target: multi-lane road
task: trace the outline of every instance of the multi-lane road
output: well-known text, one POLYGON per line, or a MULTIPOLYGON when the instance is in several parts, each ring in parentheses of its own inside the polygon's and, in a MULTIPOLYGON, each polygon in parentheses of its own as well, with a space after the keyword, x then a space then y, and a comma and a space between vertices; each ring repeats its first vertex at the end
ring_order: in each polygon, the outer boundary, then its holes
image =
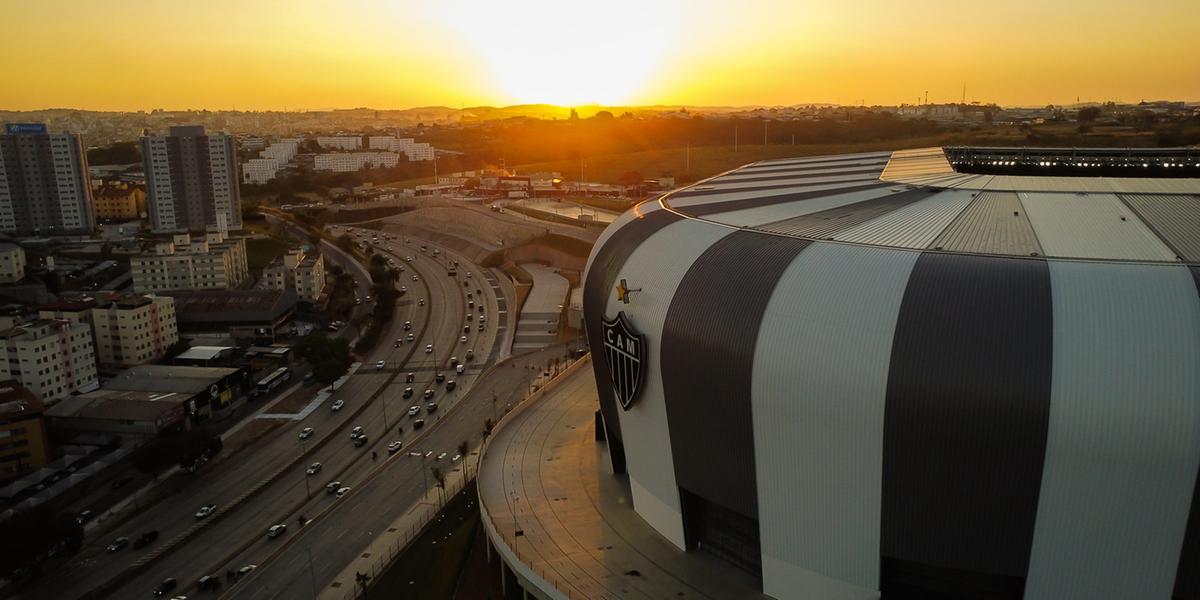
MULTIPOLYGON (((251 564, 260 567, 235 588, 221 586, 227 594, 285 598, 310 596, 313 583, 324 587, 369 541, 371 532, 400 515, 421 495, 422 469, 419 459, 404 460, 414 448, 454 454, 461 440, 477 443, 485 413, 491 415, 493 388, 502 402, 524 391, 524 373, 488 378, 487 400, 460 407, 502 335, 506 320, 498 308, 506 305, 485 271, 461 257, 420 251, 421 240, 387 239, 380 235, 381 250, 405 270, 398 285, 408 287, 382 340, 332 397, 346 401, 341 412, 330 411, 331 398, 302 420, 290 420, 237 454, 195 474, 197 478, 182 491, 146 509, 100 539, 89 539, 74 561, 21 596, 30 598, 131 597, 149 596, 165 578, 177 578, 180 587, 172 593, 196 593, 195 582, 206 573, 221 576, 251 564), (157 530, 161 536, 148 548, 107 553, 104 546, 117 536, 135 537, 147 530, 157 530), (348 434, 354 426, 363 426, 370 442, 361 447, 354 446, 348 434), (464 362, 468 349, 474 349, 475 358, 460 375, 450 365, 453 356, 464 362), (341 499, 325 491, 331 481, 356 489, 341 499), (416 405, 427 425, 415 432, 407 408, 416 405), (474 301, 488 318, 480 332, 477 307, 466 322, 467 302, 474 301), (432 389, 438 409, 430 413, 421 397, 425 389, 432 389), (266 538, 267 529, 276 522, 289 526, 279 538, 266 538), (203 520, 193 515, 204 504, 216 504, 217 511, 203 520), (458 383, 454 392, 434 380, 439 371, 458 383), (447 266, 451 260, 460 260, 457 276, 449 277, 447 266), (400 440, 404 450, 389 456, 387 445, 400 440), (311 462, 323 463, 318 474, 305 475, 311 462), (294 553, 304 548, 305 563, 300 571, 294 553), (304 441, 297 435, 307 426, 316 432, 304 441), (308 549, 313 554, 313 577, 308 577, 308 549), (405 387, 414 389, 413 399, 401 398, 405 387), (415 340, 395 345, 410 332, 415 340), (412 321, 412 331, 404 330, 404 321, 412 321), (302 592, 291 588, 304 582, 302 592), (300 516, 310 523, 301 528, 300 516)), ((478 389, 471 398, 482 398, 478 389)))

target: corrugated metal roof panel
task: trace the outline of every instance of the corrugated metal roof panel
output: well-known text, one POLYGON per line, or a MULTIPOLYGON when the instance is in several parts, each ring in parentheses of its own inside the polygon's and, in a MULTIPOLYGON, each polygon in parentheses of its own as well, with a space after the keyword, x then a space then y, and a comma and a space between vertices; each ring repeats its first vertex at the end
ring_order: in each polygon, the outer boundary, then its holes
MULTIPOLYGON (((877 171, 872 170, 844 173, 820 173, 805 175, 799 175, 776 180, 742 182, 737 180, 727 181, 723 177, 706 182, 703 186, 706 190, 695 189, 699 192, 726 191, 751 190, 768 190, 805 184, 830 183, 849 181, 874 181, 878 179, 877 171)), ((696 195, 691 189, 681 195, 686 196, 696 195)))
POLYGON ((883 187, 876 187, 871 189, 840 193, 832 192, 811 199, 783 202, 766 206, 717 214, 707 218, 728 225, 746 227, 756 227, 762 224, 771 223, 786 219, 861 202, 895 192, 883 187))
POLYGON ((1127 207, 1113 194, 1026 193, 1019 193, 1020 197, 1046 256, 1135 260, 1174 261, 1176 255, 1127 207))
POLYGON ((892 151, 880 151, 876 152, 870 152, 850 154, 821 155, 817 156, 770 159, 762 160, 752 164, 751 166, 761 166, 787 164, 800 164, 816 162, 838 162, 877 158, 886 159, 891 156, 892 151))
POLYGON ((757 229, 802 237, 818 239, 827 239, 840 232, 909 205, 932 195, 935 191, 923 189, 898 192, 868 200, 758 226, 757 229))
POLYGON ((774 197, 822 191, 829 191, 836 194, 839 189, 862 186, 861 182, 851 181, 849 182, 825 182, 806 185, 795 185, 766 191, 760 190, 714 190, 706 186, 698 186, 693 193, 677 193, 669 195, 666 202, 668 206, 686 211, 687 207, 697 207, 709 204, 774 197))
POLYGON ((740 171, 718 177, 709 181, 709 183, 722 183, 772 181, 783 180, 791 178, 802 178, 841 175, 854 175, 873 174, 876 178, 881 171, 880 166, 872 165, 854 165, 843 168, 829 168, 825 167, 810 169, 791 169, 765 173, 747 173, 740 171))
POLYGON ((1012 192, 986 192, 978 192, 974 200, 934 241, 930 246, 948 251, 1013 255, 1042 254, 1042 249, 1017 195, 1012 192))
POLYGON ((971 201, 974 194, 969 191, 944 191, 908 205, 877 218, 843 231, 834 236, 835 240, 886 246, 913 248, 926 248, 962 211, 971 201))
POLYGON ((1136 212, 1141 219, 1182 258, 1190 262, 1200 261, 1200 196, 1186 195, 1119 194, 1119 197, 1136 212))

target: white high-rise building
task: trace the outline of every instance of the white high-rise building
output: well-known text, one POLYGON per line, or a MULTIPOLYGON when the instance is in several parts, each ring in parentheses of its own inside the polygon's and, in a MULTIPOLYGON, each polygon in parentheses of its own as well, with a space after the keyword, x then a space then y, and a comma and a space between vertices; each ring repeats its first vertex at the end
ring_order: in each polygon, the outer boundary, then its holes
POLYGON ((141 139, 147 190, 147 204, 153 232, 203 231, 218 224, 218 215, 222 215, 230 229, 241 229, 242 219, 234 138, 226 133, 206 134, 203 126, 171 127, 167 136, 145 136, 141 139))
POLYGON ((44 124, 6 124, 4 133, 0 133, 0 232, 16 235, 67 233, 89 233, 95 228, 95 217, 86 157, 80 135, 68 133, 50 134, 44 124))

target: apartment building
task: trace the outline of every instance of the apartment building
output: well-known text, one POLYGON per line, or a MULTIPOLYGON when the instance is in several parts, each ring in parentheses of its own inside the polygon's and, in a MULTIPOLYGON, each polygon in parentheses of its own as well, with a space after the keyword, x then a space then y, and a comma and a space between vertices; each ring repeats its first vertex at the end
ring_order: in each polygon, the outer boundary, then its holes
POLYGON ((434 160, 434 149, 429 143, 418 143, 412 138, 398 138, 394 136, 369 136, 368 145, 370 149, 387 151, 399 153, 404 153, 408 161, 434 160))
POLYGON ((111 293, 101 292, 94 295, 84 295, 65 298, 40 308, 39 317, 46 319, 57 319, 86 324, 91 327, 96 354, 101 365, 127 367, 157 360, 163 357, 169 347, 179 341, 179 337, 174 299, 168 296, 111 293))
POLYGON ((224 231, 211 231, 203 236, 193 238, 187 234, 177 234, 171 239, 156 243, 153 252, 141 254, 131 258, 131 269, 135 291, 139 293, 203 289, 228 289, 235 288, 247 279, 249 272, 244 238, 230 238, 224 231))
POLYGON ((32 392, 17 382, 12 380, 0 382, 0 481, 15 479, 24 473, 44 467, 49 462, 49 450, 44 419, 45 407, 32 392))
POLYGON ((314 169, 321 171, 346 172, 354 172, 366 167, 376 168, 381 167, 395 167, 399 161, 399 154, 392 152, 344 152, 342 153, 328 153, 316 155, 314 159, 314 169))
POLYGON ((44 124, 5 124, 4 133, 0 133, 0 232, 15 235, 37 235, 91 232, 96 226, 86 157, 80 135, 68 133, 49 133, 44 124))
POLYGON ((279 171, 286 163, 277 158, 255 158, 247 160, 242 166, 242 182, 246 184, 262 185, 274 179, 279 171))
POLYGON ((316 139, 318 145, 325 149, 345 150, 348 151, 357 150, 362 148, 362 136, 319 136, 316 139))
POLYGON ((41 401, 49 405, 63 397, 77 391, 90 391, 98 386, 96 359, 90 325, 57 319, 37 319, 0 332, 0 343, 5 348, 0 358, 0 380, 15 380, 35 394, 41 401))
POLYGON ((103 183, 94 194, 95 213, 97 218, 103 220, 131 220, 140 218, 145 210, 146 202, 146 194, 142 187, 129 182, 114 181, 103 183))
POLYGON ((151 225, 153 232, 205 231, 208 227, 217 226, 223 217, 225 226, 231 229, 241 229, 241 204, 234 137, 225 133, 207 134, 203 126, 171 126, 168 135, 145 135, 141 139, 151 225))
POLYGON ((22 248, 16 244, 8 243, 0 243, 0 284, 18 283, 25 278, 26 257, 22 248))
POLYGON ((265 287, 270 289, 295 291, 300 302, 318 303, 326 282, 323 256, 319 254, 308 254, 299 249, 293 249, 279 257, 264 269, 263 280, 265 287))

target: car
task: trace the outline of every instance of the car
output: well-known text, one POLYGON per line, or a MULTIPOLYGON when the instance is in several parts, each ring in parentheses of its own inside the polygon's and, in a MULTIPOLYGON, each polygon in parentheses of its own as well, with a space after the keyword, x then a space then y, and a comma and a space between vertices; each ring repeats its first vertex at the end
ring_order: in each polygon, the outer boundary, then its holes
POLYGON ((394 343, 394 348, 400 348, 403 342, 402 338, 397 338, 394 343))
POLYGON ((173 590, 177 587, 177 580, 173 578, 165 578, 154 591, 154 596, 159 597, 165 596, 165 595, 173 590))
POLYGON ((405 389, 402 394, 402 398, 411 398, 413 394, 413 388, 409 387, 405 388, 405 389))
MULTIPOLYGON (((475 303, 473 300, 469 300, 468 303, 468 308, 473 309, 475 308, 475 303)), ((468 298, 470 295, 471 294, 468 294, 468 298)))
POLYGON ((433 351, 433 346, 432 344, 428 344, 425 348, 425 353, 430 355, 433 351))
POLYGON ((472 321, 473 319, 473 313, 468 312, 465 317, 468 322, 472 321))
POLYGON ((277 524, 270 527, 267 534, 269 538, 276 538, 285 533, 287 528, 286 524, 277 524))
POLYGON ((216 504, 208 504, 201 507, 194 515, 196 519, 203 519, 215 512, 216 508, 216 504))
POLYGON ((479 322, 482 323, 486 322, 486 315, 484 314, 480 314, 479 318, 479 322))
POLYGON ((298 436, 301 440, 309 439, 314 433, 314 428, 310 427, 306 427, 301 430, 298 436))
POLYGON ((130 541, 127 537, 121 537, 117 538, 111 543, 106 547, 107 552, 112 553, 118 552, 125 547, 129 545, 130 541))
POLYGON ((482 322, 478 324, 478 331, 482 332, 486 330, 486 324, 482 322))
POLYGON ((465 369, 465 365, 463 364, 459 364, 454 367, 456 368, 455 369, 456 373, 461 374, 463 373, 465 369))
POLYGON ((133 546, 136 550, 142 548, 156 540, 158 536, 158 530, 152 530, 143 533, 134 541, 133 546))
POLYGON ((482 294, 482 293, 481 289, 476 289, 475 293, 478 294, 482 294))
POLYGON ((471 328, 470 324, 464 324, 463 328, 463 332, 465 333, 469 333, 471 328))
POLYGON ((344 400, 338 399, 332 403, 331 408, 331 412, 337 412, 341 410, 344 406, 344 400))
POLYGON ((419 281, 419 276, 415 274, 411 276, 411 280, 414 281, 419 281))
POLYGON ((415 341, 415 337, 413 333, 408 333, 406 336, 406 341, 411 342, 415 341))
POLYGON ((353 445, 356 447, 361 447, 365 445, 369 441, 367 435, 364 434, 359 436, 353 440, 353 445))
POLYGON ((318 462, 313 462, 306 470, 306 475, 311 476, 317 474, 323 467, 322 463, 318 462))
POLYGON ((352 430, 350 436, 352 440, 364 434, 364 428, 361 426, 355 426, 352 430))
POLYGON ((438 404, 435 402, 429 402, 426 406, 427 413, 431 414, 438 409, 438 404))
POLYGON ((474 356, 474 354, 473 349, 469 349, 467 353, 466 354, 466 359, 468 360, 472 360, 474 356))
POLYGON ((256 569, 258 565, 250 564, 242 567, 236 573, 239 578, 244 576, 250 573, 256 569))
POLYGON ((422 298, 421 297, 418 301, 418 306, 424 306, 425 304, 425 300, 422 298))
POLYGON ((438 372, 435 376, 435 382, 439 384, 443 383, 445 381, 445 377, 444 373, 438 372))
POLYGON ((452 356, 450 360, 450 364, 453 365, 458 365, 460 361, 459 360, 457 356, 452 356))
POLYGON ((399 295, 405 295, 407 291, 407 287, 405 286, 401 286, 399 290, 399 295))
POLYGON ((408 320, 406 320, 403 325, 403 330, 408 331, 412 330, 412 322, 408 320))
POLYGON ((339 488, 336 492, 336 497, 340 498, 346 494, 351 491, 351 487, 346 486, 339 488))
POLYGON ((473 276, 472 272, 468 271, 466 275, 467 277, 471 277, 473 276))
POLYGON ((80 525, 84 525, 92 519, 93 515, 93 511, 89 510, 84 510, 79 513, 75 519, 76 524, 80 525))
POLYGON ((405 257, 405 261, 410 263, 413 262, 414 258, 414 257, 410 255, 405 257))
POLYGON ((427 400, 432 398, 435 392, 431 389, 426 389, 423 394, 423 398, 427 400))
MULTIPOLYGON (((357 305, 361 305, 362 301, 361 298, 357 298, 357 296, 354 301, 354 304, 357 305)), ((337 331, 335 328, 333 331, 337 331)))
POLYGON ((415 416, 420 413, 419 412, 420 410, 419 406, 411 406, 408 410, 408 415, 411 416, 415 416))
POLYGON ((469 338, 465 335, 462 335, 460 338, 460 343, 467 343, 468 339, 469 338))
POLYGON ((400 272, 405 272, 406 270, 404 266, 402 265, 395 268, 400 272))
POLYGON ((378 360, 376 364, 376 370, 380 370, 384 369, 386 365, 386 361, 382 360, 378 360))
POLYGON ((340 481, 333 481, 326 485, 326 493, 331 494, 336 493, 339 488, 343 487, 340 481))
POLYGON ((468 299, 469 300, 473 298, 473 294, 471 292, 467 292, 466 296, 468 299))
POLYGON ((390 455, 398 451, 402 448, 402 441, 394 441, 389 443, 387 449, 390 455))
POLYGON ((205 575, 197 580, 197 588, 202 591, 209 590, 214 590, 219 588, 221 584, 221 578, 217 575, 205 575))
POLYGON ((411 372, 410 372, 406 374, 405 382, 407 383, 411 383, 413 382, 415 378, 415 374, 411 372))
POLYGON ((423 419, 416 419, 413 423, 413 429, 416 430, 422 429, 425 423, 423 419))
POLYGON ((365 298, 366 301, 369 302, 373 299, 372 298, 370 295, 366 295, 365 298))
POLYGON ((456 384, 455 380, 448 380, 446 383, 446 390, 448 391, 452 391, 456 388, 456 384))

